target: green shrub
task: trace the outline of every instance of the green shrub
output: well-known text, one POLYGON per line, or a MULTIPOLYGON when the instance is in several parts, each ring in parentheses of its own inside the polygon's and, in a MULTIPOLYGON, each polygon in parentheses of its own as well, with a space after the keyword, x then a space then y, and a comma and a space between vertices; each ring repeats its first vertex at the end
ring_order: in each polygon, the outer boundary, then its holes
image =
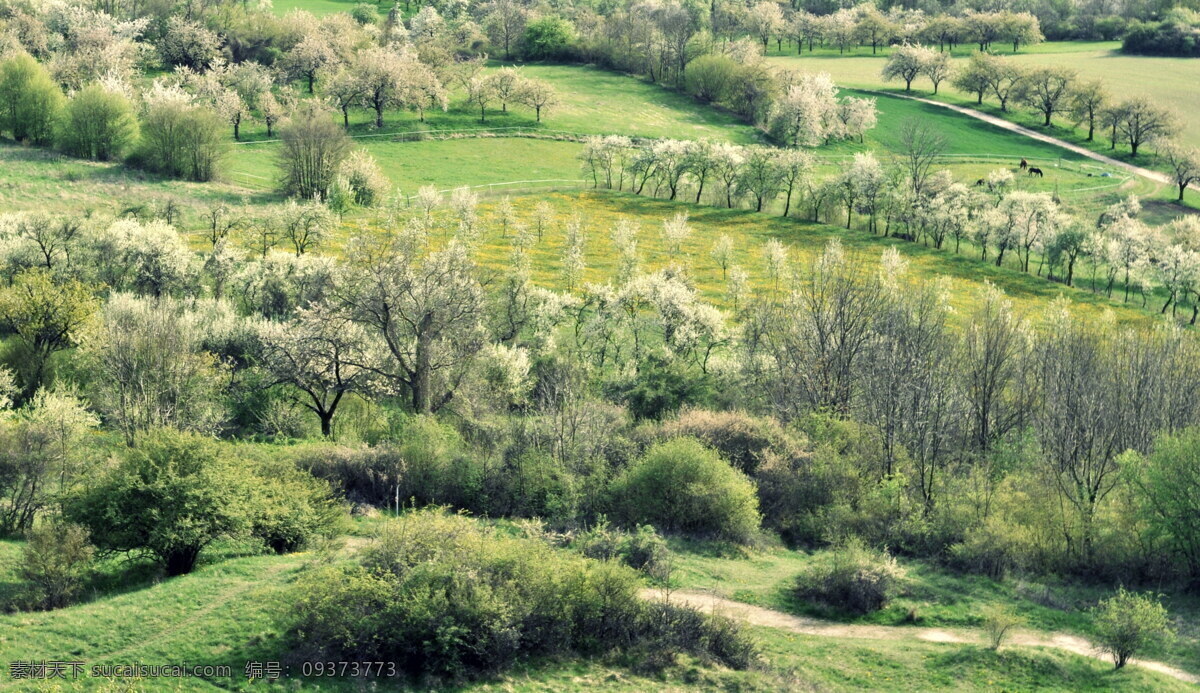
POLYGON ((249 509, 251 534, 263 540, 264 544, 273 551, 280 554, 299 550, 316 538, 330 536, 345 528, 345 510, 332 493, 329 484, 285 462, 271 461, 256 468, 252 496, 249 509))
POLYGON ((364 3, 358 3, 350 10, 350 16, 358 23, 362 25, 367 25, 374 24, 378 18, 378 6, 374 4, 364 3))
POLYGON ((639 419, 658 420, 686 406, 703 406, 713 398, 714 388, 711 376, 675 362, 667 362, 657 358, 652 358, 640 364, 638 372, 632 382, 618 389, 618 393, 624 400, 632 414, 639 419))
POLYGON ((1001 605, 989 605, 982 610, 983 628, 989 644, 993 650, 998 650, 1012 630, 1021 625, 1023 621, 1020 616, 1014 613, 1006 607, 1001 605))
POLYGON ((687 651, 716 659, 729 666, 741 666, 753 653, 738 631, 691 611, 690 630, 677 632, 657 611, 638 597, 639 583, 635 572, 614 562, 599 562, 555 550, 541 541, 505 536, 464 516, 429 510, 413 512, 387 525, 376 542, 361 551, 361 565, 329 567, 306 576, 299 585, 292 631, 303 656, 392 661, 408 675, 462 679, 503 669, 521 656, 560 653, 599 654, 630 646, 648 646, 656 639, 678 638, 687 651))
POLYGON ((137 137, 137 122, 129 101, 121 94, 109 91, 98 85, 90 85, 74 95, 68 102, 58 129, 57 142, 59 148, 69 155, 101 161, 120 160, 126 150, 137 137))
POLYGON ((49 610, 67 606, 78 596, 88 575, 92 569, 95 550, 88 540, 88 531, 79 525, 57 522, 44 522, 34 526, 26 535, 27 542, 23 548, 19 575, 27 584, 29 591, 29 601, 32 608, 49 610))
POLYGON ((145 436, 137 448, 128 449, 107 475, 66 503, 67 519, 87 527, 95 544, 102 551, 144 552, 160 562, 170 577, 192 571, 202 550, 219 537, 247 528, 248 514, 245 499, 252 494, 247 475, 237 462, 223 455, 215 442, 196 435, 163 430, 145 436))
POLYGON ((541 517, 556 525, 566 524, 575 519, 578 502, 578 493, 575 487, 575 478, 562 464, 546 453, 538 451, 528 451, 510 457, 489 477, 487 509, 490 513, 514 517, 541 517))
POLYGON ((225 127, 218 116, 210 109, 195 105, 168 101, 151 105, 141 123, 140 144, 130 161, 148 170, 172 177, 196 181, 211 181, 219 176, 222 162, 229 146, 225 134, 225 127))
POLYGON ((734 541, 748 541, 759 527, 758 503, 753 483, 721 458, 716 452, 692 438, 678 438, 654 446, 639 460, 615 479, 610 489, 614 515, 627 525, 650 524, 663 531, 718 537, 734 541))
POLYGON ((1144 649, 1148 644, 1166 639, 1172 635, 1168 614, 1158 599, 1148 595, 1142 595, 1120 588, 1117 594, 1102 602, 1093 609, 1093 615, 1098 647, 1102 651, 1112 656, 1117 669, 1124 667, 1133 656, 1144 649))
POLYGON ((669 562, 669 550, 665 541, 652 526, 639 525, 634 532, 627 532, 609 525, 606 519, 601 517, 600 521, 590 529, 579 534, 573 543, 574 547, 587 557, 599 560, 619 560, 629 566, 655 578, 665 577, 669 562))
POLYGON ((554 16, 548 16, 532 20, 526 24, 521 44, 527 60, 555 60, 569 58, 576 37, 573 25, 567 20, 554 16))
POLYGON ((16 141, 28 141, 37 145, 49 144, 53 138, 54 127, 62 107, 64 98, 61 91, 51 78, 47 70, 28 54, 20 53, 0 63, 0 129, 10 132, 16 141))
POLYGON ((798 577, 796 592, 802 599, 818 603, 830 608, 854 614, 867 614, 882 609, 897 593, 904 575, 903 571, 893 558, 886 553, 869 549, 858 539, 852 538, 818 558, 798 577))

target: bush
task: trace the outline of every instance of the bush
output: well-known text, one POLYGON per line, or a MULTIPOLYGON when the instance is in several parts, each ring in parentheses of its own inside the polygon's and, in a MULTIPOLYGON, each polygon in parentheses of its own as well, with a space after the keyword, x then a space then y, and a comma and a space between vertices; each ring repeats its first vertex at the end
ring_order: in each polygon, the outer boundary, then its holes
POLYGON ((22 551, 22 563, 19 569, 20 577, 28 584, 30 605, 34 608, 49 610, 67 606, 72 603, 82 589, 85 580, 92 569, 95 550, 88 540, 88 531, 79 525, 57 522, 45 522, 37 525, 26 534, 27 542, 22 551))
POLYGON ((684 73, 684 83, 688 94, 703 102, 722 102, 726 100, 739 71, 739 64, 727 56, 716 54, 709 54, 698 57, 687 64, 684 73))
POLYGON ((390 182, 372 155, 364 149, 356 149, 340 164, 339 177, 344 180, 353 202, 359 206, 368 207, 376 206, 384 202, 390 189, 390 182))
POLYGON ((0 63, 0 129, 10 132, 16 141, 28 141, 37 145, 49 144, 52 140, 55 124, 62 107, 63 95, 45 68, 29 55, 21 53, 0 63))
POLYGON ((904 573, 895 560, 885 552, 872 551, 856 538, 852 538, 814 561, 798 578, 797 595, 803 599, 821 604, 827 607, 853 614, 867 614, 882 609, 898 592, 904 573))
POLYGON ((342 163, 349 153, 350 141, 344 130, 332 118, 327 108, 315 103, 305 103, 298 107, 295 113, 280 125, 279 134, 282 143, 278 151, 278 163, 281 174, 280 189, 286 195, 308 199, 328 197, 342 163))
POLYGON ((1012 630, 1021 625, 1023 621, 1020 617, 1002 605, 989 605, 982 610, 983 628, 989 644, 993 650, 998 650, 1012 630))
POLYGON ((573 543, 574 547, 587 557, 599 560, 618 560, 631 567, 657 579, 665 579, 669 564, 669 550, 665 541, 652 526, 639 525, 634 532, 627 532, 610 526, 605 518, 601 517, 600 521, 592 528, 580 534, 573 543))
POLYGON ((69 155, 101 161, 120 160, 124 152, 137 137, 137 122, 129 101, 121 94, 108 91, 99 85, 92 85, 82 90, 69 100, 60 124, 57 142, 60 149, 69 155))
POLYGON ((680 413, 677 418, 662 425, 661 436, 665 438, 690 436, 715 449, 736 468, 752 476, 771 452, 788 457, 799 454, 782 427, 776 420, 769 418, 758 418, 742 412, 726 412, 692 409, 680 413))
POLYGON ((644 522, 664 531, 711 536, 742 542, 749 540, 759 527, 758 504, 753 483, 708 448, 693 438, 678 438, 654 446, 613 482, 609 493, 616 516, 629 527, 644 522))
POLYGON ((652 358, 642 363, 634 380, 620 390, 619 394, 625 401, 631 413, 638 419, 659 420, 687 405, 702 406, 711 400, 714 394, 711 376, 685 367, 679 364, 652 358))
POLYGON ((1151 643, 1169 637, 1172 633, 1166 610, 1156 598, 1126 591, 1122 587, 1117 594, 1102 602, 1092 610, 1098 647, 1102 651, 1112 656, 1117 669, 1124 667, 1132 657, 1151 643))
POLYGON ((392 442, 373 447, 359 449, 321 446, 303 450, 296 458, 297 466, 330 483, 349 501, 387 507, 396 503, 420 506, 434 504, 481 511, 484 480, 482 467, 477 457, 468 453, 455 428, 439 423, 433 416, 417 416, 410 419, 392 442))
POLYGON ((510 455, 495 473, 489 477, 487 486, 488 496, 487 510, 493 514, 518 517, 541 517, 557 525, 567 524, 575 518, 578 505, 578 496, 574 476, 559 462, 547 453, 530 450, 517 455, 510 455))
POLYGON ((219 177, 221 164, 228 148, 222 121, 210 108, 175 102, 163 102, 151 105, 142 122, 140 144, 130 162, 148 170, 172 177, 204 182, 219 177))
POLYGON ((350 12, 350 16, 359 24, 364 26, 374 24, 379 16, 378 11, 378 6, 374 4, 364 3, 357 3, 350 12))
POLYGON ((317 538, 332 536, 345 527, 345 510, 332 493, 329 484, 310 475, 287 463, 273 461, 257 467, 249 513, 252 535, 259 538, 273 551, 280 554, 299 550, 317 538))
POLYGON ((219 537, 246 529, 248 516, 245 499, 252 494, 246 476, 237 463, 222 454, 215 443, 200 436, 164 430, 146 436, 138 447, 127 450, 110 473, 66 503, 67 519, 87 527, 97 547, 104 551, 143 552, 155 558, 171 577, 193 570, 201 551, 219 537))
POLYGON ((743 666, 754 651, 736 631, 691 611, 690 631, 664 625, 660 611, 638 599, 638 581, 634 571, 611 562, 599 562, 556 551, 543 542, 502 535, 465 517, 433 510, 414 512, 387 526, 377 542, 361 551, 362 565, 330 567, 311 574, 300 582, 292 631, 303 656, 391 661, 409 675, 461 679, 503 669, 524 655, 565 653, 598 654, 629 646, 648 646, 654 639, 679 638, 690 652, 716 659, 729 666, 743 666))

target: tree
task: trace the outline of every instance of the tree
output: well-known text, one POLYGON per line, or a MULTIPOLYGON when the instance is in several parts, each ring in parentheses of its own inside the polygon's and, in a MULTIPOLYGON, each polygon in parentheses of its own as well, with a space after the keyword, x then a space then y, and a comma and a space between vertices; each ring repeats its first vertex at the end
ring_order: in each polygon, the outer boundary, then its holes
POLYGON ((481 123, 486 122, 486 111, 488 106, 494 102, 497 98, 494 81, 485 76, 476 76, 470 80, 467 86, 467 102, 479 107, 481 115, 481 123))
POLYGON ((518 95, 518 101, 524 105, 535 110, 536 122, 540 122, 543 111, 557 107, 561 103, 556 91, 549 81, 535 78, 524 79, 521 90, 518 95))
POLYGON ((1020 45, 1034 45, 1044 40, 1037 17, 1027 12, 1014 13, 1005 11, 998 18, 1000 35, 1006 40, 1011 42, 1013 46, 1013 53, 1017 52, 1020 45))
POLYGON ((289 75, 295 78, 301 78, 306 80, 308 93, 313 94, 317 75, 337 63, 338 57, 333 48, 325 37, 315 32, 306 36, 290 50, 281 57, 281 68, 289 75))
POLYGON ((185 304, 169 297, 144 298, 118 293, 104 307, 102 325, 95 339, 87 344, 87 355, 94 370, 95 399, 106 416, 123 434, 127 444, 133 445, 142 433, 163 427, 206 434, 214 433, 226 416, 218 400, 221 373, 213 355, 204 350, 205 328, 199 315, 188 310, 185 304))
POLYGON ((803 74, 773 105, 769 119, 771 132, 776 138, 793 146, 816 146, 837 136, 840 123, 838 115, 837 89, 827 72, 816 75, 803 74))
POLYGON ((1174 115, 1167 109, 1153 104, 1148 98, 1136 97, 1121 104, 1119 108, 1120 120, 1117 126, 1131 150, 1131 156, 1136 157, 1140 145, 1151 140, 1170 137, 1176 130, 1177 124, 1174 115))
POLYGON ((348 114, 351 107, 359 103, 365 91, 365 87, 355 71, 348 66, 343 66, 333 73, 325 82, 323 89, 324 93, 339 110, 343 116, 343 123, 344 129, 349 130, 348 114))
POLYGON ((137 122, 129 101, 119 93, 107 90, 99 84, 94 84, 75 94, 67 103, 58 132, 57 143, 62 150, 70 155, 101 161, 120 160, 127 149, 137 137, 137 122))
POLYGON ((1101 602, 1092 612, 1099 646, 1105 652, 1112 656, 1117 669, 1123 668, 1132 657, 1151 643, 1158 642, 1172 633, 1167 611, 1158 600, 1150 596, 1125 591, 1123 586, 1115 595, 1101 602))
POLYGON ((28 141, 38 146, 51 143, 54 133, 54 126, 63 103, 63 95, 44 67, 28 54, 20 53, 0 63, 0 129, 9 131, 16 141, 28 141))
POLYGON ((927 62, 933 59, 933 52, 929 49, 919 45, 905 44, 894 49, 887 59, 881 73, 882 78, 886 81, 898 79, 906 83, 905 91, 911 91, 911 83, 921 73, 924 66, 927 62))
POLYGON ((507 112, 507 106, 509 102, 516 101, 523 88, 524 78, 520 71, 513 67, 503 67, 485 77, 491 82, 493 91, 497 100, 501 103, 502 112, 507 112))
POLYGON ((958 90, 976 95, 978 104, 982 104, 983 96, 990 88, 990 66, 987 55, 983 53, 974 53, 969 60, 967 66, 958 71, 952 81, 952 85, 958 90))
POLYGON ((281 236, 291 242, 298 258, 310 249, 324 241, 337 222, 337 216, 317 198, 298 201, 292 197, 277 210, 277 223, 281 236))
POLYGON ((1170 170, 1171 174, 1178 189, 1177 201, 1183 203, 1185 190, 1191 183, 1200 181, 1200 149, 1185 147, 1172 141, 1163 141, 1157 147, 1159 156, 1170 170))
POLYGON ((769 40, 778 33, 784 22, 783 12, 779 4, 770 0, 762 0, 747 9, 744 19, 745 29, 762 42, 764 53, 769 47, 769 40))
POLYGON ((921 73, 925 76, 930 79, 933 86, 933 94, 937 94, 941 82, 950 76, 953 71, 949 53, 939 52, 930 54, 923 62, 921 69, 921 73))
POLYGON ((920 198, 932 173, 932 167, 944 152, 946 144, 945 138, 926 122, 913 118, 907 118, 901 125, 900 141, 902 162, 914 197, 920 198))
POLYGON ((93 542, 100 551, 145 553, 155 558, 170 577, 190 573, 202 551, 218 538, 247 528, 247 510, 242 501, 251 491, 236 460, 224 455, 215 442, 193 434, 159 431, 145 439, 140 446, 124 451, 113 470, 66 504, 66 515, 69 520, 88 528, 93 542))
POLYGON ((1016 93, 1016 99, 1044 116, 1044 126, 1050 127, 1053 114, 1068 110, 1073 93, 1073 86, 1077 76, 1074 70, 1058 67, 1037 68, 1025 74, 1016 93))
POLYGON ((181 66, 200 71, 206 70, 220 57, 221 39, 218 35, 201 24, 179 15, 168 17, 163 37, 156 44, 164 64, 171 66, 181 66))
POLYGON ((398 105, 401 93, 405 86, 406 68, 404 56, 391 48, 377 47, 361 51, 356 55, 349 68, 361 86, 362 100, 376 112, 375 125, 379 129, 384 126, 383 115, 387 108, 398 105))
POLYGON ((1093 141, 1096 124, 1100 118, 1110 98, 1101 81, 1095 80, 1076 85, 1070 101, 1070 113, 1077 123, 1088 122, 1088 141, 1093 141))
POLYGON ((1025 77, 1024 70, 1000 56, 993 56, 987 55, 984 60, 986 79, 988 87, 999 102, 1002 111, 1007 112, 1009 102, 1019 91, 1025 77))
POLYGON ((805 152, 797 150, 781 150, 776 153, 776 164, 780 173, 785 201, 784 209, 781 215, 785 217, 789 214, 794 193, 798 188, 803 189, 807 180, 812 177, 813 159, 805 152))
POLYGON ((873 54, 877 53, 878 47, 887 45, 896 35, 898 28, 890 19, 881 13, 873 6, 861 5, 858 20, 855 26, 855 35, 861 43, 867 43, 871 45, 873 54))
POLYGON ((333 432, 333 420, 344 394, 363 389, 372 375, 370 370, 354 364, 366 362, 363 350, 367 342, 363 328, 340 315, 326 303, 312 307, 300 309, 296 318, 286 323, 264 323, 259 332, 263 347, 263 367, 272 374, 277 384, 287 384, 297 388, 307 399, 301 403, 316 415, 320 421, 322 436, 329 437, 333 432))
POLYGON ((1174 435, 1162 434, 1155 441, 1152 453, 1144 459, 1133 459, 1134 480, 1153 528, 1183 560, 1191 577, 1200 578, 1200 502, 1192 492, 1200 481, 1200 430, 1191 428, 1174 435))
POLYGON ((23 368, 18 374, 22 388, 22 400, 28 399, 46 380, 49 360, 55 353, 77 345, 99 306, 92 287, 73 279, 57 280, 50 271, 43 268, 28 269, 17 275, 9 286, 0 289, 0 319, 14 335, 21 350, 23 368))
POLYGON ((529 60, 559 60, 567 58, 571 53, 576 37, 574 26, 567 20, 557 16, 547 16, 528 21, 521 41, 524 57, 529 60))
POLYGON ((385 247, 362 257, 346 289, 340 292, 341 302, 356 321, 363 325, 374 342, 376 351, 388 355, 384 359, 355 364, 376 373, 408 395, 414 412, 421 413, 437 412, 455 397, 458 386, 482 346, 484 298, 482 287, 472 275, 473 267, 463 246, 453 243, 421 259, 391 247, 385 247))
POLYGON ((505 60, 511 59, 513 50, 525 30, 528 14, 524 6, 516 0, 494 0, 486 6, 483 22, 485 28, 492 43, 502 48, 505 60))
POLYGON ((337 127, 327 110, 316 102, 308 102, 298 107, 295 113, 280 125, 280 137, 282 143, 277 158, 281 176, 280 189, 286 195, 298 196, 304 199, 327 198, 340 166, 349 154, 351 143, 344 130, 337 127))
POLYGON ((1024 414, 1022 395, 1024 368, 1030 340, 1027 323, 1014 313, 1012 302, 995 285, 987 284, 981 293, 979 306, 970 316, 963 340, 964 390, 970 419, 969 428, 971 441, 976 449, 986 451, 1018 424, 1024 414))

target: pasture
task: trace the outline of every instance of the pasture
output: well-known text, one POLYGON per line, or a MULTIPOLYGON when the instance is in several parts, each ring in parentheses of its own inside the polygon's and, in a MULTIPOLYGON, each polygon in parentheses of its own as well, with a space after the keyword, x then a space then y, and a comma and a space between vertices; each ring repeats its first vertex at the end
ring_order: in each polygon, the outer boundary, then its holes
MULTIPOLYGON (((1125 55, 1119 52, 1119 42, 1048 42, 1032 47, 1023 47, 1014 55, 998 43, 993 49, 1025 67, 1058 66, 1072 68, 1085 80, 1102 80, 1113 94, 1121 98, 1145 96, 1158 103, 1169 105, 1180 117, 1182 139, 1194 147, 1200 144, 1200 91, 1180 86, 1200 84, 1200 63, 1190 59, 1125 55)), ((880 73, 886 58, 886 48, 876 56, 861 48, 852 53, 839 55, 836 49, 819 48, 814 52, 797 56, 793 51, 773 52, 769 60, 778 67, 813 72, 828 72, 839 85, 872 89, 897 89, 897 82, 883 82, 880 73)), ((961 105, 976 106, 974 98, 956 91, 944 83, 936 98, 961 105)), ((955 49, 953 63, 964 63, 976 47, 964 44, 955 49)), ((932 89, 927 80, 920 78, 914 82, 913 94, 930 98, 932 89)), ((1014 118, 1017 122, 1040 129, 1040 120, 1023 113, 1014 118)), ((1070 135, 1067 119, 1056 118, 1056 126, 1070 135)))

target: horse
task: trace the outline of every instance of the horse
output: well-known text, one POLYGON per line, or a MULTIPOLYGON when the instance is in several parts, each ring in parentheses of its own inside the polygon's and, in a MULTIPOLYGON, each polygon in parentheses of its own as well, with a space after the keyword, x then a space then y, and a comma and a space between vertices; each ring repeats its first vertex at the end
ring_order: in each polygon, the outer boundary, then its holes
POLYGON ((1029 162, 1024 158, 1022 158, 1019 165, 1020 170, 1025 171, 1029 166, 1029 162))
POLYGON ((985 185, 985 179, 982 178, 977 180, 974 184, 975 187, 981 187, 985 185))
POLYGON ((1039 177, 1044 177, 1043 171, 1039 168, 1035 167, 1029 167, 1027 173, 1031 176, 1035 175, 1039 177))

